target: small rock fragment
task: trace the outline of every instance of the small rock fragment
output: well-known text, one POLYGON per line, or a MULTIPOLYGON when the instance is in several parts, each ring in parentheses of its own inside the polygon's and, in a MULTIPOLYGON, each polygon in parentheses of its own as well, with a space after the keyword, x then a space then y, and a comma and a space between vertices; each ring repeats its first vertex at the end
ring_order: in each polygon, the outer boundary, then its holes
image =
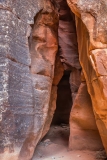
POLYGON ((82 157, 79 155, 77 155, 77 157, 82 157))
POLYGON ((50 142, 50 139, 47 139, 43 142, 46 143, 50 142))

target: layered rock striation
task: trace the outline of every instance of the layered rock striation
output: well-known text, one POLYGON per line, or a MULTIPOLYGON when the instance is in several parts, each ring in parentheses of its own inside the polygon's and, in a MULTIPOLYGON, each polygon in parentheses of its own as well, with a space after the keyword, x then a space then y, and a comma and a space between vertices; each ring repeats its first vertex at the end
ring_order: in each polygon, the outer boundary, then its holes
POLYGON ((34 150, 39 140, 41 139, 46 119, 48 115, 48 111, 50 99, 52 83, 53 79, 54 71, 55 57, 57 52, 58 44, 57 37, 58 19, 58 15, 55 9, 53 4, 49 1, 20 1, 16 0, 14 1, 14 2, 9 0, 4 1, 0 1, 1 30, 1 34, 0 53, 0 61, 1 88, 0 92, 1 96, 0 103, 0 125, 1 123, 0 132, 0 160, 8 160, 12 159, 17 160, 29 160, 32 158, 34 150), (33 21, 35 16, 35 22, 33 21), (30 27, 33 26, 33 29, 30 27))

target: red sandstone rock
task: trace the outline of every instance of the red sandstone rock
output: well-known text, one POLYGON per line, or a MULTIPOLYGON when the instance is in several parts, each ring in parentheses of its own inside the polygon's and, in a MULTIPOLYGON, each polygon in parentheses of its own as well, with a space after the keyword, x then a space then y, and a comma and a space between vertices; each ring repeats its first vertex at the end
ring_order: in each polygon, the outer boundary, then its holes
POLYGON ((56 58, 55 65, 54 76, 53 81, 53 85, 57 86, 59 83, 64 73, 64 68, 62 63, 61 62, 59 55, 59 53, 57 53, 56 58))
POLYGON ((85 77, 88 89, 90 95, 92 100, 92 104, 95 116, 98 129, 100 133, 103 144, 107 153, 107 118, 106 120, 107 114, 107 101, 106 94, 107 90, 106 85, 106 58, 107 38, 106 30, 107 22, 107 15, 106 17, 107 11, 107 7, 106 0, 99 0, 96 4, 96 0, 89 1, 83 0, 73 1, 75 0, 67 0, 68 4, 71 9, 76 15, 76 23, 79 51, 79 57, 80 61, 85 77))
POLYGON ((71 90, 71 95, 74 103, 76 95, 78 91, 79 87, 81 83, 81 71, 75 68, 73 68, 71 74, 70 72, 70 77, 69 81, 71 90))
POLYGON ((94 115, 93 111, 90 97, 87 91, 87 87, 85 82, 83 83, 81 83, 78 93, 76 97, 71 111, 70 122, 70 133, 69 144, 69 148, 73 150, 98 150, 103 149, 103 147, 98 130, 96 124, 94 115))
POLYGON ((53 117, 55 112, 56 106, 57 92, 57 86, 52 86, 51 94, 49 107, 48 111, 48 115, 44 126, 41 138, 43 138, 49 130, 50 128, 50 126, 52 122, 53 117))
MULTIPOLYGON (((79 79, 76 79, 76 73, 73 73, 73 68, 77 69, 81 69, 81 65, 85 77, 89 93, 91 97, 93 110, 96 120, 97 126, 101 136, 103 144, 107 153, 107 84, 106 80, 107 72, 106 56, 107 52, 107 35, 106 31, 107 21, 107 7, 106 0, 93 0, 89 1, 83 0, 67 0, 68 4, 72 11, 68 7, 66 1, 62 0, 56 0, 57 5, 53 0, 51 4, 49 0, 30 1, 24 0, 5 0, 0 2, 0 17, 1 25, 0 32, 1 30, 0 43, 0 70, 1 82, 0 89, 0 120, 1 124, 0 129, 0 159, 3 160, 29 160, 31 159, 35 148, 39 140, 45 135, 49 128, 56 105, 55 103, 57 91, 56 86, 60 80, 64 69, 61 68, 61 63, 58 64, 59 71, 55 73, 57 78, 53 80, 54 75, 55 59, 58 46, 57 34, 59 34, 59 45, 60 57, 66 70, 70 70, 75 76, 71 78, 70 82, 71 84, 71 88, 73 88, 72 81, 73 80, 74 84, 78 84, 74 89, 78 90, 79 85, 79 79), (59 30, 58 27, 58 21, 57 4, 61 6, 59 13, 59 30), (32 34, 29 40, 30 46, 28 43, 28 38, 30 35, 31 29, 30 25, 33 26, 32 34), (71 11, 76 15, 76 29, 74 24, 75 18, 71 11), (34 17, 35 15, 35 24, 33 25, 34 17), (52 87, 52 81, 55 86, 52 87), (77 40, 76 37, 76 31, 77 29, 77 40), (57 74, 60 70, 60 75, 57 74), (29 46, 30 48, 30 55, 29 52, 29 46)), ((96 136, 99 137, 94 118, 90 103, 89 96, 83 86, 81 86, 79 92, 83 92, 85 99, 78 94, 74 103, 70 123, 72 134, 70 137, 70 147, 77 149, 76 142, 80 143, 77 147, 93 149, 100 148, 101 145, 100 138, 96 139, 96 136), (95 145, 86 147, 86 143, 91 141, 95 145), (84 131, 87 127, 90 131, 89 133, 84 131), (83 136, 85 136, 85 141, 83 144, 83 136), (89 115, 85 116, 83 114, 87 114, 87 110, 89 115), (79 110, 79 113, 73 114, 79 110), (95 131, 93 133, 91 129, 95 131), (87 107, 82 107, 83 105, 87 107)))
POLYGON ((57 95, 57 91, 58 87, 57 86, 59 83, 63 75, 64 71, 63 65, 62 64, 60 60, 59 54, 57 53, 56 57, 55 66, 54 75, 53 82, 52 86, 51 93, 50 101, 48 111, 48 115, 46 119, 45 125, 44 126, 43 131, 42 135, 43 134, 41 138, 43 138, 49 130, 50 128, 50 126, 52 122, 53 118, 56 108, 57 95))
POLYGON ((78 48, 76 32, 75 23, 75 19, 73 13, 71 13, 66 1, 64 0, 57 1, 58 0, 56 0, 59 5, 60 6, 59 15, 59 26, 58 30, 59 44, 59 52, 61 60, 61 61, 64 65, 66 70, 72 70, 72 67, 79 69, 81 68, 79 61, 78 48))

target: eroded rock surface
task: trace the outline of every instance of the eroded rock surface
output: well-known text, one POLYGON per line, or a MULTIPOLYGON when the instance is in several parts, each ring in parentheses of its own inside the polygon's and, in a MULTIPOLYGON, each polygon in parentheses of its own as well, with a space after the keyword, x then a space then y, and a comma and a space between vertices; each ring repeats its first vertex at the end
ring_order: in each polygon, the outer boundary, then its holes
POLYGON ((12 159, 17 160, 29 160, 32 158, 35 147, 42 135, 42 131, 45 123, 48 112, 50 98, 51 92, 51 88, 53 79, 55 58, 57 50, 57 36, 58 16, 54 7, 52 3, 43 1, 21 1, 15 0, 17 1, 4 0, 6 1, 0 1, 0 17, 1 22, 0 29, 1 29, 0 58, 1 67, 0 71, 1 79, 0 120, 1 125, 0 132, 0 160, 8 160, 12 159), (31 28, 29 24, 34 24, 34 16, 37 14, 35 23, 31 35, 31 28), (28 36, 32 43, 30 45, 30 54, 29 51, 28 36))
POLYGON ((0 153, 0 160, 29 160, 32 158, 34 150, 39 140, 46 134, 49 129, 56 106, 57 90, 57 86, 62 76, 65 69, 71 71, 70 80, 71 90, 73 99, 75 99, 75 95, 77 95, 73 107, 70 124, 73 132, 70 143, 75 147, 75 143, 78 138, 78 134, 85 135, 86 139, 84 144, 80 137, 80 145, 83 144, 82 148, 87 148, 86 143, 90 141, 93 136, 94 138, 93 143, 99 144, 92 146, 93 150, 101 145, 101 141, 97 141, 96 136, 99 137, 97 129, 98 128, 105 148, 107 153, 107 80, 106 82, 107 70, 106 60, 107 50, 107 4, 106 0, 67 0, 69 6, 71 10, 68 7, 66 1, 62 0, 51 1, 49 0, 6 0, 0 0, 0 18, 1 22, 0 29, 1 33, 0 38, 0 78, 1 83, 0 88, 0 153), (83 71, 91 99, 90 99, 85 85, 81 84, 79 92, 83 92, 85 99, 81 99, 81 94, 77 93, 80 83, 79 77, 81 70, 81 65, 83 71), (59 35, 59 52, 61 61, 64 65, 64 70, 62 65, 59 60, 56 64, 57 68, 54 73, 56 55, 58 48, 58 33, 59 35), (59 14, 59 21, 58 18, 58 13, 56 8, 60 7, 59 14), (85 117, 82 115, 89 111, 89 115, 85 117), (91 105, 91 100, 94 114, 93 116, 91 105), (95 124, 94 115, 95 115, 97 126, 95 124), (78 112, 79 109, 79 113, 74 115, 75 111, 78 112), (83 131, 89 129, 89 133, 83 131), (76 15, 76 28, 75 25, 75 15, 76 15), (74 126, 78 132, 74 131, 74 126), (58 20, 59 22, 59 30, 58 27, 58 20), (88 129, 87 127, 86 120, 88 124, 88 129), (75 12, 74 13, 73 15, 71 11, 75 12), (92 137, 86 137, 92 135, 92 137))
POLYGON ((69 6, 74 13, 75 13, 78 18, 76 18, 77 35, 78 39, 79 51, 80 62, 84 73, 87 84, 88 90, 92 100, 92 104, 94 112, 96 118, 96 122, 103 142, 103 144, 107 153, 107 102, 107 98, 106 94, 107 90, 106 83, 107 83, 106 78, 106 58, 107 38, 107 28, 106 30, 107 22, 107 15, 106 17, 107 11, 107 4, 106 0, 91 0, 93 1, 81 0, 76 1, 74 0, 67 0, 69 6))
POLYGON ((82 82, 79 88, 78 93, 76 97, 71 111, 70 122, 70 133, 69 144, 69 148, 73 150, 99 150, 103 149, 103 147, 98 130, 97 126, 96 125, 95 119, 92 107, 91 98, 90 100, 90 95, 88 94, 86 82, 82 82))
POLYGON ((58 85, 64 73, 64 68, 60 60, 59 54, 57 52, 55 64, 54 76, 51 90, 51 94, 49 106, 48 111, 48 115, 46 119, 45 125, 44 126, 42 138, 44 137, 45 134, 46 136, 46 132, 47 134, 49 130, 53 119, 56 108, 57 95, 58 91, 58 85))
POLYGON ((81 69, 81 67, 79 61, 78 47, 77 40, 76 32, 75 21, 75 17, 74 15, 70 10, 68 6, 66 1, 64 0, 56 0, 56 1, 60 7, 58 8, 60 9, 59 12, 59 26, 58 30, 59 44, 59 52, 61 60, 61 61, 65 67, 66 70, 72 70, 73 67, 77 69, 81 69))

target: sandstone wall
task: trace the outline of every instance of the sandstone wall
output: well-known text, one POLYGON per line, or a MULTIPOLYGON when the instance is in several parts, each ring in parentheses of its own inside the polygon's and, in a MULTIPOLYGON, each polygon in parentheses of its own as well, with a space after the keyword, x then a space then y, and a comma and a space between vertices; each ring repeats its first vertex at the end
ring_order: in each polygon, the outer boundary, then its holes
MULTIPOLYGON (((82 41, 81 37, 78 37, 78 33, 84 31, 84 29, 78 30, 78 32, 76 36, 75 17, 73 13, 72 14, 72 8, 70 12, 69 7, 68 8, 66 1, 62 0, 58 0, 57 3, 58 3, 60 7, 59 14, 59 27, 58 31, 59 43, 59 52, 61 60, 64 66, 64 69, 67 70, 71 71, 69 80, 71 91, 71 96, 73 100, 73 105, 71 110, 70 121, 69 120, 70 125, 70 129, 69 148, 72 149, 83 149, 96 150, 101 149, 103 148, 99 134, 98 130, 95 124, 95 118, 93 114, 93 110, 92 108, 90 96, 88 95, 87 88, 86 84, 82 83, 81 82, 81 81, 85 81, 82 75, 82 80, 81 78, 81 67, 79 61, 79 55, 78 50, 80 53, 80 43, 78 48, 78 43, 82 41), (78 38, 78 42, 77 44, 77 40, 78 38), (85 115, 85 116, 82 115, 86 114, 85 115), (91 126, 95 125, 94 126, 94 127, 91 126)), ((80 27, 80 25, 78 22, 78 27, 80 27)), ((87 39, 87 35, 86 37, 85 41, 87 39)), ((87 63, 87 61, 85 62, 83 63, 87 63)), ((82 56, 84 56, 83 53, 82 56)))
POLYGON ((106 58, 107 38, 107 28, 106 30, 107 22, 107 15, 106 17, 107 11, 107 5, 106 0, 94 0, 90 1, 84 0, 67 0, 69 6, 78 18, 76 18, 77 35, 78 39, 79 51, 80 62, 84 73, 88 89, 88 91, 91 97, 92 101, 93 110, 95 115, 97 126, 101 136, 103 143, 107 153, 107 102, 107 98, 106 94, 107 90, 106 83, 107 83, 106 78, 106 58))
MULTIPOLYGON (((81 66, 84 73, 89 93, 91 97, 93 110, 95 115, 97 126, 99 130, 104 146, 107 152, 107 94, 107 83, 106 79, 107 73, 106 57, 107 51, 107 17, 106 19, 107 5, 106 0, 93 0, 89 1, 83 0, 67 0, 69 6, 76 16, 76 24, 78 41, 79 47, 77 44, 76 35, 76 29, 75 29, 73 16, 70 17, 70 10, 64 10, 67 6, 62 2, 62 11, 59 12, 59 31, 58 28, 58 14, 56 9, 57 5, 53 0, 51 4, 49 0, 0 0, 0 28, 1 32, 0 39, 0 82, 1 80, 0 89, 0 159, 3 160, 29 160, 31 159, 35 148, 40 139, 46 134, 49 129, 50 124, 52 120, 53 114, 56 107, 55 105, 57 93, 57 86, 63 74, 63 69, 59 70, 60 65, 57 66, 58 70, 55 75, 56 79, 53 80, 54 75, 55 57, 58 49, 57 30, 59 35, 59 45, 60 57, 65 69, 72 71, 70 80, 71 88, 74 92, 74 98, 78 90, 80 82, 75 77, 80 75, 81 66), (78 55, 77 45, 79 50, 79 57, 78 55), (77 58, 80 57, 80 64, 77 58), (60 76, 57 74, 60 70, 60 76), (34 21, 34 16, 35 18, 35 24, 34 21)), ((73 110, 71 114, 71 130, 74 125, 74 118, 72 115, 78 107, 73 110)), ((94 116, 90 119, 93 120, 90 126, 96 133, 96 128, 94 120, 94 116)), ((84 93, 87 93, 86 85, 81 84, 79 92, 84 88, 84 93)), ((78 121, 79 115, 83 111, 80 105, 81 111, 75 119, 75 121, 78 121)), ((80 97, 77 95, 76 99, 78 103, 80 97)), ((57 0, 57 4, 63 0, 57 0)), ((86 126, 82 126, 84 129, 86 126)), ((76 103, 74 103, 75 107, 76 103)), ((91 112, 92 108, 90 108, 91 112)))
POLYGON ((17 160, 29 160, 32 158, 35 147, 37 143, 40 139, 42 135, 42 131, 47 117, 48 111, 51 92, 52 81, 54 73, 54 68, 55 58, 57 50, 57 34, 58 16, 52 3, 41 0, 37 1, 33 0, 13 0, 5 0, 0 2, 0 28, 1 32, 0 39, 0 74, 1 78, 0 93, 0 153, 0 160, 8 160, 12 159, 17 160), (30 24, 34 24, 34 18, 36 15, 36 23, 33 29, 31 28, 30 24), (28 37, 30 36, 29 40, 31 40, 32 44, 28 43, 28 37))
POLYGON ((41 138, 43 138, 45 134, 49 131, 50 127, 51 124, 54 116, 55 110, 56 112, 56 107, 57 95, 58 85, 64 73, 64 68, 60 60, 59 54, 57 52, 55 63, 54 77, 53 79, 51 93, 50 101, 48 111, 48 116, 47 116, 43 131, 42 135, 43 134, 41 138))
POLYGON ((73 150, 99 150, 103 149, 103 147, 100 136, 98 130, 97 125, 96 127, 95 117, 93 112, 92 105, 90 97, 90 95, 88 94, 86 82, 84 82, 86 81, 82 82, 80 86, 77 94, 73 105, 72 108, 70 118, 70 133, 69 144, 69 148, 73 150))

